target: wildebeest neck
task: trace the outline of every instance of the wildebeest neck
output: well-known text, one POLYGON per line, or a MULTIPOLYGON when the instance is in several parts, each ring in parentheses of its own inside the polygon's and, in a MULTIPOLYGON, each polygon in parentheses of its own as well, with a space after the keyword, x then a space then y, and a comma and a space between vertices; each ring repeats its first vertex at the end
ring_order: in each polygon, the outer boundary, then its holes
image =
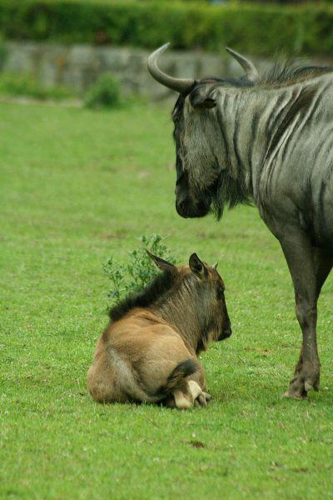
POLYGON ((213 210, 218 218, 222 215, 224 207, 232 208, 240 203, 246 203, 251 200, 258 201, 258 188, 264 166, 267 161, 267 154, 271 155, 279 145, 279 141, 286 128, 302 109, 306 108, 316 92, 313 83, 305 82, 296 85, 283 88, 266 88, 228 89, 220 88, 216 90, 215 98, 218 104, 212 117, 217 123, 216 139, 220 141, 221 146, 215 156, 219 171, 218 185, 212 193, 212 200, 213 210))

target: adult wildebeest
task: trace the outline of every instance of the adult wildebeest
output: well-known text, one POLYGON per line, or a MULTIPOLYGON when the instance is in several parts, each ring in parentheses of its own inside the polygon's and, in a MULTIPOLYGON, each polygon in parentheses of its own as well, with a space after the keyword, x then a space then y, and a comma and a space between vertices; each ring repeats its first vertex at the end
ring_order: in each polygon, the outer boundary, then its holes
POLYGON ((131 401, 153 403, 162 402, 166 405, 184 409, 192 407, 194 403, 204 405, 211 397, 206 391, 205 375, 197 356, 201 351, 206 349, 210 341, 225 339, 231 335, 231 327, 224 296, 224 283, 216 269, 216 265, 209 267, 200 260, 195 253, 191 255, 188 266, 175 266, 154 255, 148 253, 163 273, 158 275, 148 286, 139 293, 129 296, 110 311, 111 323, 101 336, 98 342, 93 363, 88 373, 88 389, 96 401, 106 403, 131 401))
POLYGON ((177 178, 176 187, 176 208, 181 217, 202 217, 212 210, 221 218, 225 204, 230 207, 252 199, 259 209, 261 217, 280 243, 289 267, 295 290, 296 314, 304 336, 300 356, 286 397, 304 398, 310 389, 319 390, 320 368, 316 339, 317 299, 333 264, 333 69, 322 67, 276 68, 261 78, 250 60, 227 48, 246 71, 246 76, 236 79, 208 78, 198 81, 173 78, 160 70, 156 63, 168 44, 153 52, 148 61, 149 71, 157 81, 180 94, 173 112, 177 178))

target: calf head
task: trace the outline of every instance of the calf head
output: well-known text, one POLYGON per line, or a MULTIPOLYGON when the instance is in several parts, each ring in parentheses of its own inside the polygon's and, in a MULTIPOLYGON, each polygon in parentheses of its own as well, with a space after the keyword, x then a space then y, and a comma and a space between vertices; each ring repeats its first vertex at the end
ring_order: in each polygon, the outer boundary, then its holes
POLYGON ((225 298, 225 286, 223 280, 217 271, 217 263, 211 267, 201 261, 195 253, 190 256, 188 265, 176 266, 150 253, 148 253, 160 270, 173 275, 173 285, 169 291, 167 305, 163 304, 164 311, 168 307, 172 319, 179 323, 175 325, 180 331, 193 330, 190 333, 197 352, 206 349, 209 341, 220 341, 230 337, 232 331, 225 298))

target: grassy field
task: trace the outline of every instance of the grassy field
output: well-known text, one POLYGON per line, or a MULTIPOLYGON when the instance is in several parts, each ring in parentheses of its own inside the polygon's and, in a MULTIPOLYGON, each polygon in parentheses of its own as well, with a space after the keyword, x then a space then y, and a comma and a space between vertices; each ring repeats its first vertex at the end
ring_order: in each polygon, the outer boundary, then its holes
POLYGON ((34 105, 1 104, 0 137, 1 178, 0 215, 1 314, 0 325, 0 499, 202 499, 303 499, 333 498, 333 431, 332 314, 333 281, 329 280, 320 299, 319 342, 322 365, 322 391, 303 402, 282 399, 298 355, 301 337, 294 315, 293 295, 289 276, 279 246, 260 220, 255 208, 242 207, 227 213, 219 224, 212 217, 201 220, 182 220, 174 211, 174 159, 169 108, 136 106, 108 113, 34 105), (194 252, 211 264, 217 260, 227 287, 227 300, 234 331, 230 340, 213 345, 202 357, 213 401, 208 407, 182 412, 150 406, 120 405, 102 406, 94 403, 86 391, 86 375, 97 339, 107 321, 109 283, 101 267, 111 254, 123 262, 128 251, 138 246, 137 237, 156 233, 168 236, 167 245, 181 262, 194 252))

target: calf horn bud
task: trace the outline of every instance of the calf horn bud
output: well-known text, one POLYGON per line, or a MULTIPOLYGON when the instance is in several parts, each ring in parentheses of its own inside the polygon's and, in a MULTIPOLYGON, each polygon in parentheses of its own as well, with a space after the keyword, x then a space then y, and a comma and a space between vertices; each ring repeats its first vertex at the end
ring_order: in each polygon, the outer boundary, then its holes
POLYGON ((174 78, 161 71, 158 66, 157 63, 160 56, 170 45, 170 43, 167 43, 156 50, 149 56, 147 64, 149 72, 155 80, 163 85, 168 88, 176 91, 180 93, 184 93, 188 91, 192 87, 194 83, 194 79, 182 79, 174 78))
POLYGON ((245 71, 249 80, 253 82, 255 82, 258 80, 259 76, 258 72, 253 63, 249 60, 240 54, 233 50, 227 47, 226 48, 227 52, 229 53, 235 58, 245 71))

